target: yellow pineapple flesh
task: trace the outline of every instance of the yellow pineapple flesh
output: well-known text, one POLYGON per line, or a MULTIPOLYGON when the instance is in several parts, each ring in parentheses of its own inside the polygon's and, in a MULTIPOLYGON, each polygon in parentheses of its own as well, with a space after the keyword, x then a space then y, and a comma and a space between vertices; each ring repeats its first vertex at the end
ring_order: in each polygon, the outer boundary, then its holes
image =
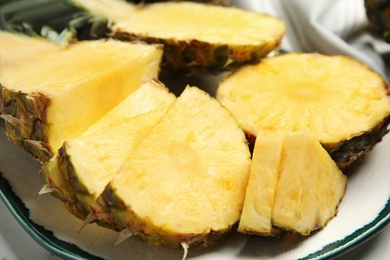
POLYGON ((338 206, 346 191, 347 181, 347 177, 342 173, 326 151, 321 145, 316 137, 306 131, 301 131, 293 133, 287 134, 284 139, 279 170, 279 177, 277 185, 272 213, 272 225, 304 235, 309 235, 311 231, 325 227, 328 222, 336 215, 338 206))
POLYGON ((112 217, 125 224, 129 231, 140 236, 153 245, 162 245, 172 248, 178 248, 184 244, 209 246, 231 229, 232 225, 238 221, 243 203, 250 165, 250 152, 243 132, 225 108, 207 94, 195 87, 187 87, 157 125, 125 162, 106 188, 101 199, 105 201, 112 217))
POLYGON ((238 231, 242 233, 266 236, 273 236, 278 232, 273 227, 271 220, 273 207, 278 179, 279 177, 279 166, 283 139, 279 137, 258 137, 255 144, 252 159, 251 170, 242 213, 238 228, 238 231))
MULTIPOLYGON (((156 46, 137 43, 131 44, 113 40, 87 41, 60 48, 54 47, 45 54, 44 48, 49 44, 40 39, 34 39, 23 36, 14 36, 15 41, 24 42, 25 50, 29 50, 30 56, 15 59, 9 54, 2 54, 10 50, 17 52, 16 48, 20 48, 20 44, 13 45, 14 41, 3 42, 3 38, 0 38, 1 44, 8 47, 0 50, 0 55, 5 58, 0 59, 0 68, 2 72, 0 76, 0 113, 6 122, 5 127, 8 137, 14 142, 42 162, 49 160, 57 151, 64 141, 79 135, 102 116, 133 92, 144 82, 157 77, 162 54, 161 46, 156 46), (35 53, 42 42, 41 56, 35 53), (37 42, 29 49, 29 45, 31 41, 37 42)), ((12 37, 3 37, 7 39, 12 37)))
MULTIPOLYGON (((96 200, 101 194, 106 186, 119 169, 124 161, 147 135, 164 114, 176 98, 166 87, 155 79, 144 84, 137 90, 105 115, 84 132, 76 138, 65 141, 58 154, 53 157, 50 162, 44 165, 41 172, 49 187, 54 189, 55 195, 59 194, 69 198, 66 205, 71 206, 80 204, 90 214, 89 219, 95 220, 100 224, 116 230, 121 230, 106 215, 96 200), (67 180, 66 185, 56 186, 59 171, 62 175, 62 179, 67 180)), ((85 219, 86 215, 80 218, 85 219)))
POLYGON ((239 232, 253 235, 270 236, 279 235, 281 230, 291 231, 303 235, 309 235, 311 231, 323 228, 336 215, 338 206, 346 191, 347 178, 339 169, 336 164, 314 136, 309 131, 300 131, 292 133, 288 133, 285 137, 280 136, 270 137, 257 137, 253 154, 251 171, 243 209, 238 229, 239 232))
POLYGON ((390 98, 387 84, 382 77, 363 64, 351 58, 343 56, 327 56, 319 54, 289 53, 263 59, 258 65, 243 67, 230 75, 219 85, 216 96, 232 113, 249 137, 281 135, 294 131, 307 130, 314 134, 337 162, 340 167, 344 168, 371 149, 382 137, 386 133, 390 112, 390 98))

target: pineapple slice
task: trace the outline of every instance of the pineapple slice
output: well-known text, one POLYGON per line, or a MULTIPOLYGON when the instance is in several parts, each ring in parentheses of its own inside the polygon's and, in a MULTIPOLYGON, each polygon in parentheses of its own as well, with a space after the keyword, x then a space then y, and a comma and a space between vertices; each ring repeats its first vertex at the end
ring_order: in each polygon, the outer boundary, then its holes
POLYGON ((89 220, 95 220, 99 224, 117 230, 121 229, 107 217, 104 211, 96 201, 97 197, 102 193, 104 189, 125 159, 145 137, 165 113, 176 98, 166 87, 157 81, 153 80, 144 84, 137 90, 76 138, 64 142, 58 154, 42 167, 41 175, 47 187, 54 190, 54 195, 64 201, 67 208, 78 217, 85 220, 89 214, 89 220))
POLYGON ((1 117, 5 119, 5 129, 9 139, 28 152, 35 158, 42 162, 48 161, 56 152, 63 142, 79 135, 106 113, 138 88, 141 83, 158 76, 159 66, 162 55, 161 46, 157 46, 141 44, 129 44, 113 40, 89 41, 82 42, 66 47, 46 51, 40 49, 39 44, 42 43, 42 49, 49 45, 38 39, 33 39, 23 36, 1 33, 0 38, 0 82, 0 109, 1 117), (7 54, 10 49, 15 54, 24 45, 26 58, 20 55, 14 56, 7 54), (30 49, 30 44, 33 40, 37 42, 30 49), (36 55, 38 50, 42 55, 36 55))
POLYGON ((284 138, 280 136, 270 137, 257 137, 252 160, 252 166, 242 214, 238 229, 239 232, 254 235, 271 236, 279 234, 280 229, 292 231, 304 235, 309 235, 311 231, 322 228, 336 215, 338 206, 345 193, 347 184, 347 178, 336 165, 327 152, 310 132, 304 130, 293 133, 288 133, 284 138))
POLYGON ((326 151, 315 137, 307 131, 301 131, 285 135, 283 144, 279 176, 272 213, 272 222, 275 226, 305 235, 309 235, 311 231, 322 228, 336 215, 338 206, 345 193, 347 184, 347 177, 342 173, 326 151))
POLYGON ((164 44, 164 55, 162 68, 173 71, 216 74, 227 70, 231 70, 243 64, 256 62, 279 46, 285 31, 285 26, 282 20, 271 16, 231 7, 225 7, 187 2, 169 2, 150 4, 140 6, 117 0, 106 1, 94 0, 71 0, 76 4, 94 14, 105 17, 113 22, 112 30, 113 36, 122 40, 141 40, 150 43, 159 43, 164 44))
POLYGON ((279 137, 257 137, 252 156, 252 162, 248 185, 246 192, 245 200, 238 228, 239 232, 252 235, 273 236, 280 232, 274 229, 271 220, 272 212, 279 175, 279 168, 283 139, 279 137))
POLYGON ((390 98, 387 84, 381 76, 359 62, 350 58, 342 56, 327 56, 319 54, 289 53, 263 59, 259 64, 241 68, 221 82, 217 90, 216 96, 230 111, 253 142, 253 137, 280 135, 301 130, 308 130, 316 136, 341 168, 345 168, 372 148, 387 132, 390 110, 390 98))
POLYGON ((161 120, 125 162, 106 188, 99 200, 109 208, 112 218, 126 226, 128 232, 136 234, 152 245, 163 245, 169 248, 177 248, 198 245, 209 246, 231 229, 232 225, 238 221, 243 204, 250 167, 250 153, 244 134, 228 111, 217 101, 196 87, 187 87, 161 120))

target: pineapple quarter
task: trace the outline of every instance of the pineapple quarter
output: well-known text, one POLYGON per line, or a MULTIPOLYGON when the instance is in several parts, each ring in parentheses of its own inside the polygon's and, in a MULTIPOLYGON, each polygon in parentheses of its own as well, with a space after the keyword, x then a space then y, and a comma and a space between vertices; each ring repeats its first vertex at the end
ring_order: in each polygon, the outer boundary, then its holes
POLYGON ((226 7, 187 2, 170 2, 147 4, 140 6, 117 0, 108 1, 90 0, 72 0, 75 4, 96 15, 106 17, 113 22, 112 28, 113 36, 122 40, 141 40, 151 43, 160 43, 165 45, 162 67, 168 70, 216 74, 226 70, 230 70, 244 63, 256 62, 278 47, 285 33, 285 26, 282 20, 271 16, 232 7, 226 7))
POLYGON ((244 134, 230 114, 220 103, 201 90, 195 87, 187 87, 159 122, 128 158, 106 188, 101 198, 110 208, 110 214, 126 225, 130 232, 138 235, 152 245, 162 245, 172 248, 178 248, 183 244, 208 246, 221 237, 238 221, 242 208, 250 167, 250 153, 244 134))
POLYGON ((64 142, 58 154, 42 167, 41 174, 45 184, 54 190, 54 196, 58 197, 64 201, 66 206, 71 209, 78 208, 82 209, 81 213, 88 212, 83 215, 77 210, 75 215, 84 220, 89 214, 106 226, 115 229, 119 229, 107 217, 96 201, 99 196, 123 162, 154 126, 176 98, 165 86, 155 80, 151 80, 143 85, 100 119, 78 137, 64 142))
MULTIPOLYGON (((35 54, 36 47, 31 49, 33 59, 26 63, 23 58, 12 69, 7 69, 8 63, 14 63, 13 60, 2 59, 0 65, 3 72, 0 76, 0 96, 1 104, 0 111, 6 122, 5 127, 8 137, 40 161, 45 162, 55 154, 63 142, 79 135, 102 116, 133 92, 145 81, 157 77, 162 54, 161 46, 141 44, 131 44, 113 40, 101 40, 99 41, 85 41, 56 50, 40 57, 35 54)), ((0 50, 1 57, 9 57, 3 54, 3 50, 0 50)), ((9 48, 12 48, 11 41, 9 48)))
POLYGON ((226 78, 220 84, 217 90, 216 97, 228 108, 244 130, 250 136, 262 136, 283 135, 289 132, 307 130, 313 133, 330 153, 341 168, 345 167, 368 151, 378 142, 387 131, 390 111, 390 98, 387 84, 381 76, 363 64, 351 58, 343 56, 327 56, 319 54, 289 53, 263 59, 259 64, 242 67, 226 78))
POLYGON ((287 134, 284 139, 281 157, 279 179, 277 185, 272 213, 272 224, 278 227, 305 235, 309 235, 311 231, 325 227, 328 222, 336 215, 338 206, 346 191, 347 185, 347 178, 339 169, 336 164, 319 142, 317 138, 307 131, 301 131, 293 133, 287 134))

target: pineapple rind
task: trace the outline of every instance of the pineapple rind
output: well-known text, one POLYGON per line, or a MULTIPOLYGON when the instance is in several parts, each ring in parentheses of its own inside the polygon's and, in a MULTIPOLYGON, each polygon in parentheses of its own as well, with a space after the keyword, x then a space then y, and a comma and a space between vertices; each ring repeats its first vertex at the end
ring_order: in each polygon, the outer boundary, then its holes
POLYGON ((175 72, 195 74, 218 74, 222 72, 231 71, 243 65, 256 63, 262 58, 266 56, 272 51, 279 47, 282 39, 282 37, 276 39, 272 41, 264 42, 258 45, 248 45, 240 46, 230 45, 222 43, 211 43, 200 41, 195 39, 187 40, 167 39, 157 38, 129 33, 119 29, 113 33, 113 37, 123 41, 144 41, 150 44, 164 44, 164 52, 161 67, 164 73, 171 72, 175 72))
POLYGON ((208 247, 212 246, 227 235, 231 230, 231 226, 221 230, 210 230, 201 234, 197 233, 183 233, 179 234, 176 232, 171 232, 168 230, 155 225, 151 222, 145 222, 145 219, 140 217, 126 205, 119 197, 115 195, 115 189, 109 184, 103 193, 98 199, 100 205, 106 209, 112 221, 119 227, 123 229, 127 229, 152 246, 163 246, 170 249, 179 249, 182 247, 182 243, 186 243, 192 247, 208 247))
MULTIPOLYGON (((89 213, 87 209, 78 201, 77 195, 74 189, 69 185, 69 181, 65 179, 64 171, 69 171, 69 169, 72 169, 71 165, 63 162, 70 159, 66 156, 60 156, 61 160, 54 160, 54 157, 43 165, 40 171, 40 175, 43 183, 53 190, 52 195, 60 200, 67 210, 73 214, 73 215, 82 220, 86 220, 85 219, 89 213)), ((66 154, 65 149, 60 149, 59 154, 66 154)))
POLYGON ((41 93, 23 93, 20 91, 9 89, 0 84, 0 115, 5 121, 4 126, 8 139, 30 154, 36 159, 42 162, 48 161, 52 156, 53 152, 48 142, 48 137, 45 133, 47 130, 47 108, 50 104, 50 98, 41 93))

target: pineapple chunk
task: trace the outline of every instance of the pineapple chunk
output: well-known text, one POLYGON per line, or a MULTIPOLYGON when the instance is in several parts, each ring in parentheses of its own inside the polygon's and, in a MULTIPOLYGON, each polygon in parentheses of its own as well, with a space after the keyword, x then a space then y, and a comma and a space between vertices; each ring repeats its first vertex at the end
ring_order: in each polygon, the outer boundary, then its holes
POLYGON ((232 7, 225 7, 187 2, 170 2, 150 4, 139 6, 118 0, 105 1, 93 0, 71 0, 95 15, 106 17, 114 22, 112 28, 114 37, 124 40, 141 40, 151 43, 160 43, 165 45, 162 67, 168 70, 217 74, 223 71, 233 69, 242 64, 256 62, 279 46, 285 31, 285 26, 282 20, 271 16, 232 7))
POLYGON ((338 164, 340 168, 344 168, 370 150, 378 142, 387 131, 390 116, 390 98, 387 84, 381 76, 359 62, 350 58, 342 56, 327 56, 319 54, 291 53, 263 59, 258 65, 243 67, 230 75, 219 85, 216 96, 231 112, 248 135, 254 137, 258 136, 281 135, 291 132, 302 130, 308 130, 316 136, 338 164))
POLYGON ((309 131, 300 131, 288 134, 284 137, 280 136, 270 137, 257 137, 252 160, 251 171, 243 209, 238 229, 239 232, 254 235, 270 236, 278 235, 280 229, 292 231, 304 235, 309 235, 311 231, 322 228, 336 215, 338 206, 345 193, 347 184, 347 178, 339 169, 336 164, 314 136, 309 131))
MULTIPOLYGON (((29 44, 35 40, 24 36, 16 36, 10 41, 11 37, 0 38, 0 45, 8 48, 0 48, 0 56, 5 58, 0 59, 0 109, 1 117, 5 119, 5 127, 8 138, 42 162, 46 162, 54 155, 63 142, 79 135, 101 117, 138 88, 145 81, 157 77, 162 54, 161 46, 157 46, 141 44, 129 44, 113 40, 95 41, 85 41, 67 47, 45 52, 40 56, 35 53, 39 47, 39 42, 42 42, 42 49, 48 45, 41 40, 35 39, 36 43, 30 49, 29 44), (14 54, 24 43, 27 57, 14 61, 6 52, 11 49, 14 54)), ((0 37, 8 34, 2 33, 0 37)))
POLYGON ((144 84, 135 92, 129 96, 79 136, 64 143, 58 154, 42 167, 41 174, 45 184, 56 191, 54 195, 61 198, 69 209, 79 208, 83 210, 76 216, 84 220, 89 213, 90 219, 97 220, 99 224, 118 230, 122 229, 110 220, 96 201, 97 199, 125 159, 132 153, 135 148, 145 137, 165 113, 176 98, 166 87, 157 81, 153 80, 144 84))
POLYGON ((242 213, 238 228, 238 231, 242 233, 266 236, 274 236, 278 231, 274 229, 271 220, 272 212, 279 175, 279 166, 283 139, 279 137, 258 137, 255 144, 252 159, 251 170, 242 213))
POLYGON ((110 210, 110 215, 119 222, 124 223, 130 232, 138 235, 152 245, 163 245, 170 248, 178 248, 182 245, 210 245, 223 236, 240 217, 250 168, 250 153, 244 134, 230 114, 220 103, 196 87, 187 87, 161 120, 125 162, 106 188, 99 201, 104 202, 110 210))
POLYGON ((322 228, 336 215, 338 206, 345 193, 347 184, 347 177, 342 173, 326 151, 312 134, 306 131, 287 134, 284 139, 281 157, 279 179, 277 185, 272 214, 272 224, 281 228, 294 231, 303 235, 308 235, 311 231, 322 228))

